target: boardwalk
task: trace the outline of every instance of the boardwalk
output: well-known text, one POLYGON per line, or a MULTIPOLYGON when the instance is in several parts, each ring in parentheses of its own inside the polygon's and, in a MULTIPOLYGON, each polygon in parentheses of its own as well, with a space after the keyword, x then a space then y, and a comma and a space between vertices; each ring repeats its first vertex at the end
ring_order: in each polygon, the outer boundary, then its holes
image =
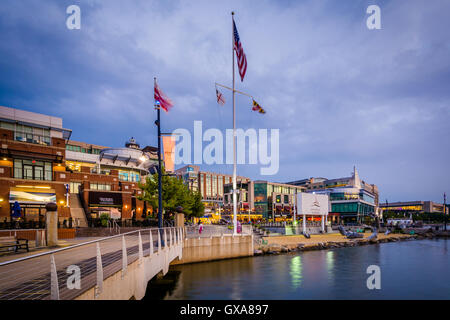
MULTIPOLYGON (((125 267, 140 259, 139 238, 142 242, 142 257, 150 257, 150 232, 152 236, 152 247, 153 253, 158 254, 157 229, 147 229, 128 234, 97 240, 89 244, 66 248, 61 251, 57 251, 52 254, 48 252, 32 258, 28 257, 13 263, 0 263, 0 300, 16 300, 25 299, 40 300, 51 299, 51 256, 54 257, 60 299, 73 299, 97 285, 98 280, 97 256, 97 243, 101 251, 101 266, 102 278, 106 279, 124 268, 124 259, 123 250, 126 250, 125 267), (72 273, 68 273, 68 266, 76 266, 80 268, 81 274, 81 289, 68 289, 67 282, 72 273)), ((167 240, 164 247, 164 238, 160 239, 161 253, 170 245, 175 245, 179 239, 175 235, 175 228, 170 228, 166 233, 167 240)))

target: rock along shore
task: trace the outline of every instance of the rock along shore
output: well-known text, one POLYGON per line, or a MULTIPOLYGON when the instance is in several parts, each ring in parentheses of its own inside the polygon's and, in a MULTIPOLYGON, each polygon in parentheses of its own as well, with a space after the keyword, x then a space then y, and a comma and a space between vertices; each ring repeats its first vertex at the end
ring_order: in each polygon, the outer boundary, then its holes
POLYGON ((292 252, 319 250, 333 249, 335 248, 352 247, 373 244, 411 240, 415 240, 430 239, 440 237, 449 237, 450 233, 443 234, 442 232, 438 233, 426 232, 428 233, 409 235, 411 234, 388 234, 390 235, 378 234, 377 238, 369 240, 367 238, 370 234, 365 234, 365 238, 353 239, 348 239, 338 234, 312 235, 310 239, 307 239, 302 236, 291 236, 265 237, 264 239, 269 244, 261 245, 254 251, 254 255, 276 254, 292 252))

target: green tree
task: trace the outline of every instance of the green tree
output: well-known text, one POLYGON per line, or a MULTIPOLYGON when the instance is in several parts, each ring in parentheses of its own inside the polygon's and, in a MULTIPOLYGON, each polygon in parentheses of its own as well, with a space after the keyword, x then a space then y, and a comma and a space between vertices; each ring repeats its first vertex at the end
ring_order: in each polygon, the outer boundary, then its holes
MULTIPOLYGON (((175 212, 177 207, 181 206, 185 215, 188 216, 202 216, 204 213, 204 206, 201 200, 201 194, 192 192, 179 178, 165 175, 165 171, 162 167, 162 205, 166 214, 168 213, 175 212)), ((139 183, 139 187, 143 190, 143 195, 138 197, 137 199, 147 201, 156 211, 158 207, 158 173, 148 176, 145 184, 139 183)))
POLYGON ((191 206, 191 215, 196 217, 200 217, 204 215, 204 211, 205 207, 202 201, 202 197, 199 191, 195 193, 191 191, 191 197, 192 201, 191 206))

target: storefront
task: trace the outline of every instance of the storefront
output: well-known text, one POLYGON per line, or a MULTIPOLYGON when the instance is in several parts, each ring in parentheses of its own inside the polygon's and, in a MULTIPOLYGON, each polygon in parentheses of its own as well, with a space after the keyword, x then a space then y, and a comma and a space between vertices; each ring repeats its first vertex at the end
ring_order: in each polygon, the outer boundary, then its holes
POLYGON ((45 214, 46 212, 45 205, 50 202, 56 203, 56 194, 54 189, 50 189, 50 187, 39 187, 27 186, 29 187, 18 188, 12 187, 9 194, 10 212, 11 214, 13 206, 16 201, 18 202, 21 208, 21 216, 20 218, 24 221, 28 221, 43 222, 45 219, 45 214))
POLYGON ((89 191, 89 210, 92 218, 99 218, 103 213, 107 213, 113 218, 120 218, 122 210, 122 194, 117 192, 109 192, 93 191, 89 191))

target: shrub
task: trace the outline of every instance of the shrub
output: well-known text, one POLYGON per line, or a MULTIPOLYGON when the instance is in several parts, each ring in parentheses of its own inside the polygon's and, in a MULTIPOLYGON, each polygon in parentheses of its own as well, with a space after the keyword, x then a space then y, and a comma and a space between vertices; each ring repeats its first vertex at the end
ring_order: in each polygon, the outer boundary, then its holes
POLYGON ((102 213, 100 216, 101 225, 104 227, 106 227, 109 219, 109 214, 105 213, 102 213))

